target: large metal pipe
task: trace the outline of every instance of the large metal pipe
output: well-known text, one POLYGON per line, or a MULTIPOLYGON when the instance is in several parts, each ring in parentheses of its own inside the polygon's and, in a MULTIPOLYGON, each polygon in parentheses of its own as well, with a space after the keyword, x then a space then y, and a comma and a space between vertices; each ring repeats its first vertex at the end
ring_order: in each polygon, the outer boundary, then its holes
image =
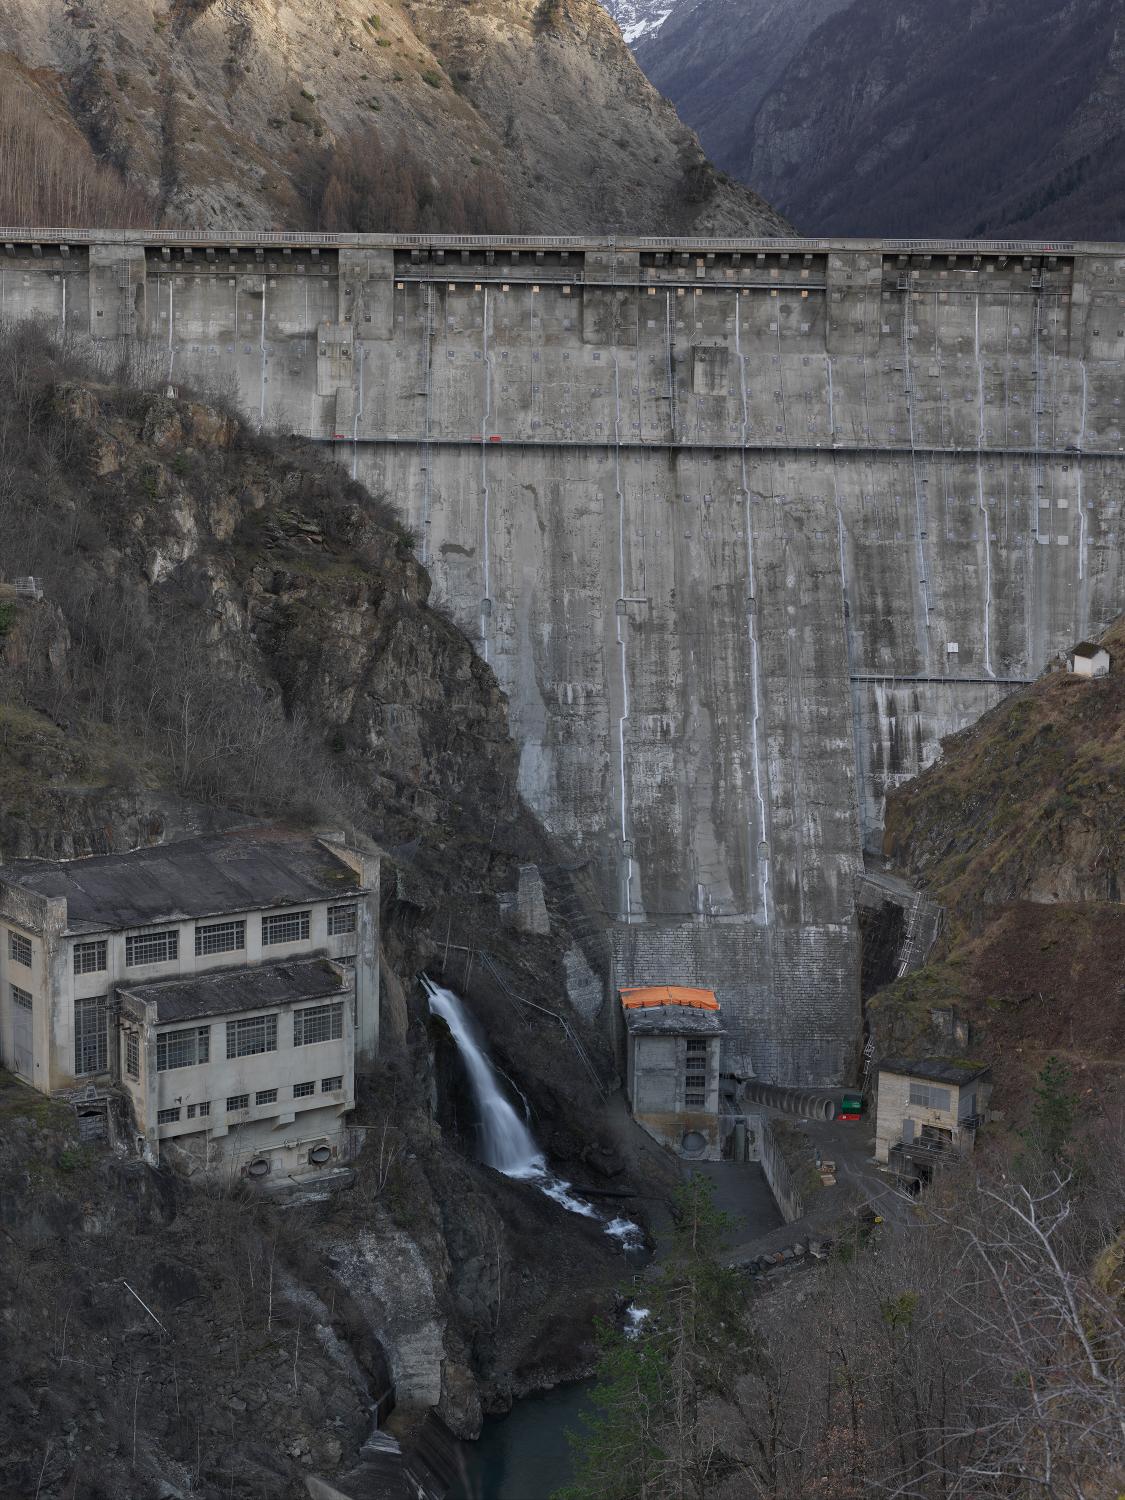
POLYGON ((838 1107, 836 1100, 821 1094, 749 1080, 744 1086, 744 1101, 808 1119, 831 1122, 836 1118, 838 1107))

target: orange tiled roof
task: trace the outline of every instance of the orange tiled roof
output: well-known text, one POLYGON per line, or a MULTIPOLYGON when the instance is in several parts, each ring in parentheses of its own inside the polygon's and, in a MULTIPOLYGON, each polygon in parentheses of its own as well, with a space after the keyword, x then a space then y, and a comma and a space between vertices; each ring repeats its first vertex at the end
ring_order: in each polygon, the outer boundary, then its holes
POLYGON ((720 1006, 713 992, 707 989, 675 985, 625 987, 620 989, 621 1001, 624 1009, 636 1009, 675 1005, 701 1010, 718 1011, 720 1006))

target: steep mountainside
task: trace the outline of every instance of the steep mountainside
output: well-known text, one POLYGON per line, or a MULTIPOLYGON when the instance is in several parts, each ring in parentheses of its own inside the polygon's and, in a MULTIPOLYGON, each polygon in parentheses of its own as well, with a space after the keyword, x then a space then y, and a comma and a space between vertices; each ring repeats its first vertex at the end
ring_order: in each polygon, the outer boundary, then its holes
MULTIPOLYGON (((495 0, 468 6, 457 0, 151 0, 0 0, 0 56, 7 95, 18 99, 25 114, 59 132, 76 125, 93 152, 148 195, 168 223, 243 226, 600 231, 626 226, 635 231, 774 232, 781 222, 756 196, 714 174, 694 137, 645 79, 597 0, 495 0)), ((18 180, 2 195, 19 204, 18 180)))
MULTIPOLYGON (((651 81, 674 102, 683 119, 692 123, 715 161, 742 176, 745 131, 767 93, 821 22, 848 4, 851 0, 700 0, 696 5, 678 4, 658 29, 650 29, 634 44, 638 61, 651 81)), ((792 194, 796 185, 786 183, 786 191, 792 194)))
POLYGON ((588 888, 515 795, 518 759, 495 678, 460 632, 428 604, 429 582, 391 508, 300 445, 258 438, 213 402, 147 393, 59 354, 27 329, 0 342, 0 511, 6 576, 38 575, 42 600, 0 584, 0 855, 64 857, 132 847, 267 815, 307 827, 343 828, 383 850, 380 1067, 362 1086, 356 1123, 369 1131, 354 1193, 284 1215, 77 1149, 58 1114, 20 1083, 0 1086, 0 1206, 0 1360, 11 1376, 0 1404, 0 1493, 54 1500, 181 1495, 298 1500, 309 1471, 332 1478, 357 1463, 383 1352, 398 1394, 400 1432, 432 1407, 460 1434, 519 1393, 587 1369, 593 1314, 611 1311, 623 1258, 598 1224, 567 1213, 533 1188, 484 1169, 473 1159, 473 1115, 447 1034, 431 1021, 415 977, 422 968, 447 974, 487 1031, 501 1068, 523 1088, 540 1144, 576 1182, 662 1194, 667 1171, 611 1112, 558 1025, 520 1008, 516 992, 566 1016, 607 1083, 614 1063, 593 1025, 602 957, 588 888), (534 873, 541 892, 534 932, 520 929, 517 899, 534 873), (567 973, 587 976, 586 1015, 569 1008, 567 973), (124 1276, 171 1332, 164 1336, 120 1285, 124 1276))
POLYGON ((869 1005, 869 1020, 882 1050, 947 1051, 961 1024, 960 1044, 1002 1063, 1002 1097, 1018 1105, 1022 1084, 1049 1050, 1071 1056, 1096 1097, 1121 1084, 1125 1050, 1125 622, 1118 622, 1105 636, 1115 667, 1109 678, 1091 682, 1057 671, 1008 699, 968 730, 944 742, 940 761, 888 799, 885 853, 946 908, 946 929, 931 964, 882 992, 869 1005))
MULTIPOLYGON (((754 0, 735 21, 723 0, 707 0, 682 21, 678 12, 638 53, 647 72, 697 129, 719 165, 757 187, 807 234, 992 234, 1120 239, 1125 233, 1125 7, 1120 0, 901 0, 852 0, 845 8, 826 4, 822 26, 798 39, 784 70, 776 77, 776 46, 753 25, 757 17, 775 8, 754 0)), ((808 22, 816 7, 792 6, 808 22)))

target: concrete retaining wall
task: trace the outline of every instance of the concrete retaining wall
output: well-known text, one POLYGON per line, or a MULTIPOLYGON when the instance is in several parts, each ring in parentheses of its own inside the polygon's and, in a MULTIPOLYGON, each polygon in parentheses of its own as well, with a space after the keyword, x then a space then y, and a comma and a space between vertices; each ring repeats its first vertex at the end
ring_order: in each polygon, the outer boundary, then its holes
POLYGON ((791 1223, 804 1216, 805 1206, 803 1198, 777 1143, 767 1117, 759 1116, 755 1125, 762 1169, 785 1223, 791 1223))
POLYGON ((605 242, 408 237, 104 238, 0 232, 0 317, 38 316, 114 348, 124 339, 159 378, 234 383, 251 419, 321 439, 353 473, 398 504, 443 599, 497 671, 522 750, 521 791, 548 825, 594 863, 612 933, 616 981, 687 980, 716 988, 733 1062, 779 1083, 834 1083, 849 1075, 858 1039, 858 950, 853 897, 864 845, 878 844, 884 795, 936 757, 942 736, 964 727, 1075 640, 1094 634, 1122 609, 1122 505, 1125 494, 1125 247, 769 242, 605 242))

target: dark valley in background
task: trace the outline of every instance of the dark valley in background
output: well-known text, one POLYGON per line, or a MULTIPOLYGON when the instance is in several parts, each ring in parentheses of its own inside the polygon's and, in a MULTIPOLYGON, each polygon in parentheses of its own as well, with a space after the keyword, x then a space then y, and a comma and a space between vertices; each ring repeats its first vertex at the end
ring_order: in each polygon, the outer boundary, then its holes
POLYGON ((659 25, 668 0, 612 0, 646 74, 673 103, 719 167, 749 183, 805 234, 1125 238, 1125 0, 746 0, 681 0, 659 25))

